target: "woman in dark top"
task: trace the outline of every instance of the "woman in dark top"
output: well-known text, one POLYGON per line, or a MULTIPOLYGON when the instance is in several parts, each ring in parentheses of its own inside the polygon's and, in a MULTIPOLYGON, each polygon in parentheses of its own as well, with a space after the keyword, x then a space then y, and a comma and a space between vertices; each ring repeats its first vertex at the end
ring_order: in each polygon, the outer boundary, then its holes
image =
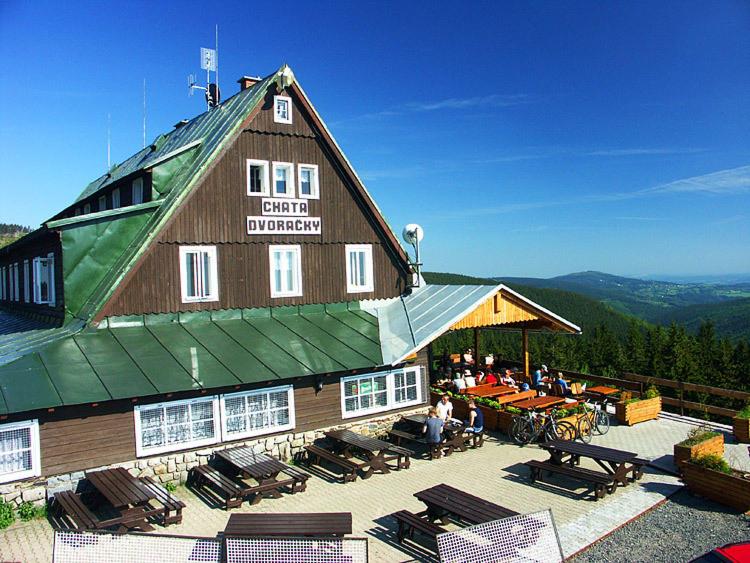
POLYGON ((463 430, 467 433, 479 433, 483 431, 483 412, 478 408, 473 400, 471 400, 468 405, 470 410, 469 415, 469 419, 466 423, 466 428, 463 430))

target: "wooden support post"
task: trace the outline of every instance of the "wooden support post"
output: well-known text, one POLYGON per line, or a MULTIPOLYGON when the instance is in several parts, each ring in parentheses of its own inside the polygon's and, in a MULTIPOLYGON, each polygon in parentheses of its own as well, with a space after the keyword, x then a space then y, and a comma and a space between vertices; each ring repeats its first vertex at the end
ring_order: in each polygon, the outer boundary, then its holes
POLYGON ((433 345, 431 341, 427 347, 427 353, 428 365, 427 369, 428 375, 428 379, 432 384, 433 378, 436 372, 434 368, 434 358, 433 345))
POLYGON ((529 349, 528 344, 528 333, 527 329, 522 329, 522 360, 524 368, 524 373, 528 378, 530 375, 529 349))
POLYGON ((480 362, 479 345, 479 328, 474 327, 474 351, 475 367, 475 371, 479 369, 480 362))

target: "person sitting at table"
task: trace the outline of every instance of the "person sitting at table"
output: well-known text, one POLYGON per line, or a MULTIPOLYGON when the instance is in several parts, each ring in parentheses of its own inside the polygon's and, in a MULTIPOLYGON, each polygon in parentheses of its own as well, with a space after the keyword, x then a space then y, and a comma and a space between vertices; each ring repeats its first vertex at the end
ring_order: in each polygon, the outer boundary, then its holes
POLYGON ((422 431, 428 444, 440 444, 443 440, 442 433, 444 425, 443 420, 438 416, 438 412, 435 407, 431 407, 428 412, 428 417, 425 421, 422 431))
POLYGON ((466 384, 467 389, 468 388, 472 387, 476 387, 477 383, 476 382, 476 378, 473 376, 471 371, 467 369, 464 372, 463 378, 466 384))
POLYGON ((542 371, 538 369, 539 370, 535 370, 532 376, 532 387, 538 391, 542 391, 542 390, 546 389, 543 379, 542 371))
POLYGON ((530 389, 530 387, 528 383, 523 383, 520 388, 521 393, 522 392, 529 391, 530 389))
POLYGON ((488 371, 484 379, 484 383, 487 384, 497 384, 498 380, 494 373, 492 371, 488 371))
POLYGON ((501 377, 500 383, 504 385, 512 386, 516 386, 516 381, 513 379, 512 374, 513 372, 509 369, 504 372, 506 373, 501 377))
POLYGON ((557 377, 555 384, 560 386, 562 390, 562 396, 571 396, 572 392, 566 381, 564 380, 562 372, 558 372, 557 377))
POLYGON ((469 419, 465 423, 464 433, 479 433, 483 431, 483 413, 475 404, 474 400, 470 400, 468 404, 469 410, 469 419))
POLYGON ((439 418, 444 421, 444 422, 452 417, 453 410, 453 406, 449 399, 449 395, 443 394, 440 400, 437 404, 435 408, 439 418))
POLYGON ((481 385, 485 383, 485 376, 484 372, 480 370, 476 372, 476 377, 475 375, 477 385, 481 385))
POLYGON ((465 379, 461 377, 460 373, 457 373, 458 377, 453 379, 453 386, 455 391, 460 392, 466 390, 467 386, 465 379))

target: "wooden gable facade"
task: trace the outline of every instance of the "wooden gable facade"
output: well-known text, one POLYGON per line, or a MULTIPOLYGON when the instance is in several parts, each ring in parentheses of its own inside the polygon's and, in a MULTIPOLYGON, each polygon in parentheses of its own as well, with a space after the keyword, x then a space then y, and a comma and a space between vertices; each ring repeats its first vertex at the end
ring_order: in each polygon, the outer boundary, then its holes
POLYGON ((294 84, 278 94, 272 85, 263 102, 244 124, 241 131, 201 182, 179 207, 140 261, 120 285, 96 319, 122 315, 328 303, 396 297, 406 290, 408 275, 406 257, 337 148, 300 90, 294 84), (218 300, 187 303, 181 299, 180 248, 186 246, 215 246, 218 265, 218 300), (271 297, 269 245, 299 245, 301 257, 301 295, 290 297, 271 297), (347 245, 370 246, 372 257, 373 291, 351 293, 347 291, 347 245), (319 221, 319 234, 268 234, 249 233, 248 218, 304 227, 303 222, 319 221), (248 160, 265 162, 270 183, 268 197, 248 194, 248 160), (293 198, 274 196, 274 163, 291 163, 293 198), (317 166, 318 198, 301 198, 299 182, 299 165, 317 166), (280 94, 292 100, 292 123, 277 123, 274 119, 274 98, 280 94), (306 206, 305 212, 283 210, 278 211, 284 204, 292 209, 299 204, 306 206))

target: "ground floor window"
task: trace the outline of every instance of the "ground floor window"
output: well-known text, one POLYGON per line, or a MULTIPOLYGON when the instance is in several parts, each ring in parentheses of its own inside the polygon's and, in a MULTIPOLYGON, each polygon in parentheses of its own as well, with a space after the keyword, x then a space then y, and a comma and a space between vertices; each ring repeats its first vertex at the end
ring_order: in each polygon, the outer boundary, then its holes
POLYGON ((422 371, 420 367, 409 367, 387 372, 375 373, 342 378, 341 382, 342 418, 349 418, 411 405, 422 403, 421 390, 422 371))
POLYGON ((288 430, 294 428, 295 423, 293 386, 274 387, 274 388, 222 395, 221 400, 222 428, 224 440, 232 440, 250 436, 288 430))
POLYGON ((0 425, 0 483, 12 481, 41 475, 40 463, 38 420, 32 420, 0 425))
POLYGON ((136 451, 137 456, 151 455, 162 452, 202 446, 219 442, 219 413, 217 397, 211 397, 140 406, 135 407, 136 451))

